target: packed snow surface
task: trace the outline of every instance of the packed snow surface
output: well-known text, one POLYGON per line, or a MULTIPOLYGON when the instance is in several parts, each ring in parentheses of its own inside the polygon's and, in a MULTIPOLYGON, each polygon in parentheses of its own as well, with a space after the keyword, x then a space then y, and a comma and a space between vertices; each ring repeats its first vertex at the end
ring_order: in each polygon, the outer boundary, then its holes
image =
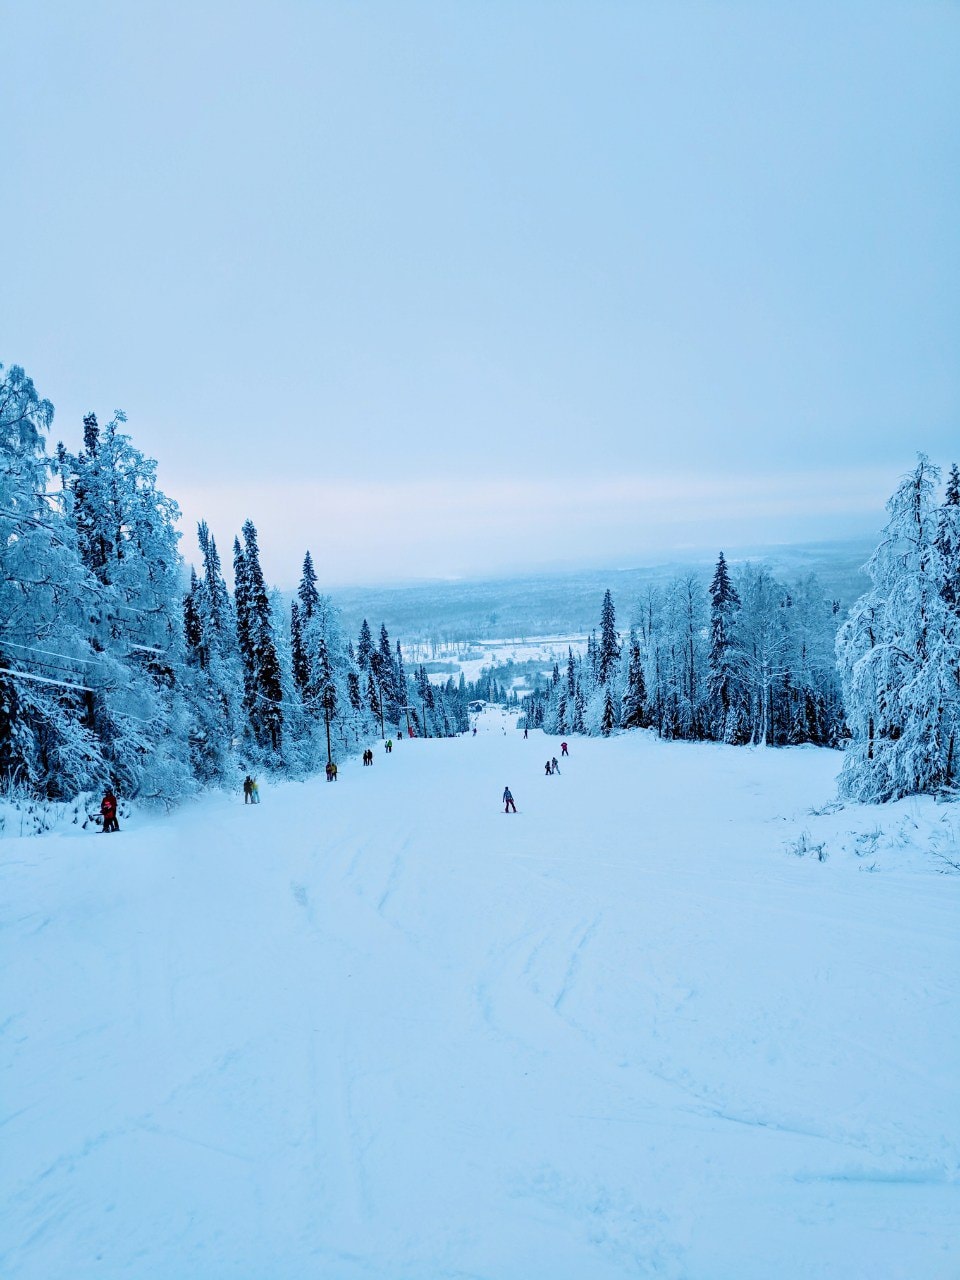
POLYGON ((640 732, 605 741, 575 739, 557 777, 543 774, 560 741, 520 733, 490 710, 474 738, 403 742, 369 768, 347 761, 337 782, 261 784, 261 806, 210 796, 166 817, 135 815, 111 838, 80 831, 0 842, 4 971, 0 1263, 4 1277, 284 1280, 586 1280, 655 1276, 683 1280, 948 1279, 960 1276, 960 886, 956 807, 916 801, 874 810, 833 806, 838 755, 812 749, 769 751, 664 743, 640 732), (504 815, 500 795, 509 783, 520 813, 504 815))

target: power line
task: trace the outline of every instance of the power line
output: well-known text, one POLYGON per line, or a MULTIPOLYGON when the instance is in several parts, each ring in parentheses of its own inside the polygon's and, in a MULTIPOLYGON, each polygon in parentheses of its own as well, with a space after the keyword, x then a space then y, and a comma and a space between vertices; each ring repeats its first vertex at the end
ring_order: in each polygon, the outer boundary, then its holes
POLYGON ((0 674, 6 675, 12 678, 30 681, 43 684, 91 693, 95 693, 95 690, 83 685, 57 680, 18 671, 0 666, 0 674))

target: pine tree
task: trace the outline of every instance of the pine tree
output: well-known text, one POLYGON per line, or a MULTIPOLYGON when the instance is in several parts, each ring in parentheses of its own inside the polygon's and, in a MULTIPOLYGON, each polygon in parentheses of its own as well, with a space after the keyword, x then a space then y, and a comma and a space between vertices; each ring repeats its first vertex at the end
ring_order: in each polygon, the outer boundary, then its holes
POLYGON ((298 589, 298 594, 304 622, 308 622, 312 617, 318 606, 320 598, 316 585, 317 579, 309 549, 305 554, 303 563, 301 580, 298 589))
MULTIPOLYGON (((248 518, 242 529, 244 544, 237 587, 242 584, 245 593, 244 610, 244 625, 246 648, 246 665, 249 671, 248 690, 248 718, 254 737, 259 745, 277 753, 281 750, 283 722, 281 669, 274 637, 271 605, 260 564, 256 528, 248 518)), ((238 596, 237 607, 239 636, 241 606, 238 596)))
POLYGON ((960 474, 956 465, 952 464, 946 491, 945 502, 938 513, 937 549, 942 558, 944 582, 942 592, 945 600, 954 612, 960 612, 960 474))
POLYGON ((207 666, 208 655, 203 642, 203 633, 200 610, 198 604, 200 593, 200 584, 195 571, 191 568, 190 588, 184 599, 184 637, 188 649, 194 653, 199 666, 203 668, 207 666))
POLYGON ((585 731, 585 713, 586 701, 581 682, 578 678, 574 702, 574 713, 572 727, 573 733, 583 734, 585 731))
POLYGON ((207 637, 208 645, 215 636, 215 642, 224 654, 230 651, 231 609, 229 594, 223 575, 215 540, 206 523, 202 520, 198 525, 198 539, 203 561, 203 583, 206 613, 209 620, 204 629, 214 634, 207 637))
POLYGON ((374 718, 380 725, 382 738, 386 736, 383 715, 383 706, 380 691, 374 673, 370 670, 367 680, 367 703, 374 718))
POLYGON ((358 666, 361 671, 368 670, 373 649, 372 634, 367 620, 363 619, 360 630, 357 647, 356 658, 358 666))
POLYGON ((606 686, 601 724, 601 731, 604 736, 609 736, 616 724, 616 713, 612 694, 609 686, 606 686))
POLYGON ((0 368, 0 589, 0 669, 0 774, 9 788, 20 787, 52 799, 95 785, 106 772, 105 753, 91 720, 105 682, 124 677, 112 660, 101 658, 89 641, 86 624, 90 611, 96 612, 96 583, 81 562, 74 527, 69 517, 70 493, 62 506, 48 491, 49 466, 44 439, 53 418, 53 405, 39 397, 32 381, 19 366, 0 368))
POLYGON ((395 672, 391 645, 386 627, 383 623, 380 630, 377 671, 382 693, 385 717, 393 724, 399 724, 398 695, 395 685, 395 672))
POLYGON ((739 665, 735 639, 735 619, 742 602, 730 578, 724 555, 721 550, 709 591, 711 600, 710 615, 711 640, 708 664, 708 694, 711 722, 711 737, 727 742, 736 742, 740 733, 738 713, 742 704, 739 682, 739 665))
POLYGON ((192 790, 188 690, 179 684, 186 657, 177 505, 158 488, 155 463, 135 447, 130 436, 120 429, 127 419, 118 411, 102 431, 91 413, 84 421, 84 449, 75 456, 58 446, 58 469, 81 558, 97 584, 88 597, 89 642, 101 655, 102 670, 114 663, 114 677, 104 679, 86 707, 85 722, 98 740, 112 774, 128 794, 156 800, 187 794, 192 790))
POLYGON ((604 595, 601 612, 601 631, 599 649, 597 653, 597 679, 599 684, 607 684, 613 674, 620 657, 619 637, 616 628, 615 610, 609 588, 604 595))
MULTIPOLYGON (((410 701, 407 680, 400 642, 397 640, 395 651, 395 684, 398 703, 398 732, 400 718, 410 701)), ((464 727, 468 726, 468 720, 464 727)))
POLYGON ((309 658, 304 644, 303 625, 300 604, 295 599, 291 604, 291 619, 290 628, 292 671, 293 677, 303 699, 307 700, 310 695, 311 676, 309 658))
POLYGON ((646 723, 646 692, 640 643, 635 629, 631 628, 629 638, 629 662, 627 678, 627 686, 622 699, 621 718, 621 726, 625 729, 644 727, 646 723))

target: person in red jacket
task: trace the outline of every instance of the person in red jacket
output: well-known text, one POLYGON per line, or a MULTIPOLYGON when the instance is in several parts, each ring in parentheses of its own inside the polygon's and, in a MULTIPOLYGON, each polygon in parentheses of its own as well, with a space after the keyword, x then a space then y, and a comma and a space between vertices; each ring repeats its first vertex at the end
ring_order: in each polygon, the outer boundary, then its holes
POLYGON ((112 790, 108 788, 101 803, 101 813, 103 821, 102 829, 103 833, 114 832, 119 832, 120 828, 117 819, 117 799, 112 790))

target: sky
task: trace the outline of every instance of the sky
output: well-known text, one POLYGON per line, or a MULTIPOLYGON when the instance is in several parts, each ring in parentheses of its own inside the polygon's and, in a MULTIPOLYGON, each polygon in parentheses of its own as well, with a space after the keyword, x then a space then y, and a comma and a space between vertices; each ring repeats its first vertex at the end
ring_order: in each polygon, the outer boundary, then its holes
POLYGON ((182 505, 185 556, 195 557, 195 521, 206 517, 225 552, 248 515, 257 524, 267 576, 290 587, 309 547, 324 586, 639 563, 686 548, 827 539, 875 533, 891 489, 922 449, 944 466, 960 454, 960 3, 653 3, 610 0, 203 3, 0 1, 4 54, 0 107, 6 180, 0 210, 0 363, 23 365, 57 410, 52 437, 78 447, 83 413, 125 409, 136 445, 158 460, 160 486, 182 505))

